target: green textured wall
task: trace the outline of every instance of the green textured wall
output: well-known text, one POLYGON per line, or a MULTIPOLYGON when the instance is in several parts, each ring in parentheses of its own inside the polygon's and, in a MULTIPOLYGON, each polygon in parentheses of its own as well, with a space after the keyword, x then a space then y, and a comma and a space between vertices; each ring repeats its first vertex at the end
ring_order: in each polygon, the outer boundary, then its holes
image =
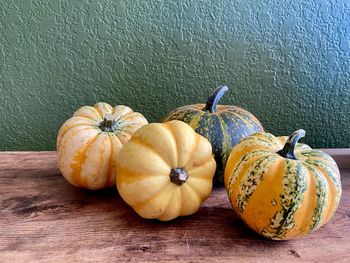
POLYGON ((249 1, 245 0, 199 1, 170 0, 158 1, 75 0, 29 1, 0 0, 0 150, 54 150, 57 131, 61 124, 80 106, 101 101, 117 104, 125 104, 142 113, 151 121, 157 121, 166 113, 175 107, 205 100, 211 91, 219 84, 226 83, 232 88, 222 102, 242 106, 256 115, 268 131, 277 134, 286 134, 298 128, 304 128, 307 132, 306 142, 315 147, 350 147, 350 6, 349 1, 279 1, 249 1))

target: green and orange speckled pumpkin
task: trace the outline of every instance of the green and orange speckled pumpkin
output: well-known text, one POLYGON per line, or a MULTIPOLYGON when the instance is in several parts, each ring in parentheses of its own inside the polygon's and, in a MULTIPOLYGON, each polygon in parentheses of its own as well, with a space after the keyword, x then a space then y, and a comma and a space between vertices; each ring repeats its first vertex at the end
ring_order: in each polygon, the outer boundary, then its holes
POLYGON ((218 105, 219 100, 228 89, 228 86, 221 86, 214 91, 213 95, 209 97, 206 105, 202 104, 197 104, 185 106, 176 109, 169 113, 163 120, 163 122, 174 120, 180 120, 190 125, 195 131, 208 139, 212 145, 213 151, 217 165, 217 169, 214 179, 215 184, 223 184, 223 174, 227 159, 234 145, 236 145, 243 137, 248 136, 254 133, 263 131, 263 127, 255 116, 247 111, 237 106, 225 105, 218 105))
POLYGON ((303 236, 317 229, 329 221, 335 212, 340 200, 342 190, 339 171, 335 161, 327 154, 321 151, 312 149, 308 146, 297 142, 305 134, 305 130, 298 130, 289 137, 275 137, 268 133, 257 133, 242 140, 232 151, 229 157, 225 171, 225 184, 231 204, 235 211, 250 228, 269 239, 280 240, 291 239, 298 236, 303 236))

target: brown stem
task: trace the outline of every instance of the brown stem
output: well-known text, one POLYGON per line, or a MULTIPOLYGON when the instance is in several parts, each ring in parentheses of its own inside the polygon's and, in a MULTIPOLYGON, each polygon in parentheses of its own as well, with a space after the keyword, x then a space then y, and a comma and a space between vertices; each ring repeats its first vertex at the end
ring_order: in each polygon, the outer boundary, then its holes
POLYGON ((172 168, 170 174, 170 178, 171 182, 175 184, 180 186, 187 181, 188 177, 188 175, 184 168, 172 168))
POLYGON ((115 128, 116 130, 115 116, 112 114, 106 114, 104 117, 103 121, 100 123, 99 127, 102 131, 107 132, 114 132, 115 128))

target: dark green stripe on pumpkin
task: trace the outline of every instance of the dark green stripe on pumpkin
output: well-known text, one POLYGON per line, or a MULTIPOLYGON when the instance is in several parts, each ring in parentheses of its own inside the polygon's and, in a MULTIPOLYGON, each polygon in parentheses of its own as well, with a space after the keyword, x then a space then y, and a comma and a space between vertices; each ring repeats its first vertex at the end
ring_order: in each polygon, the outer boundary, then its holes
POLYGON ((328 190, 328 184, 321 173, 311 165, 307 163, 304 163, 305 167, 310 171, 311 176, 313 176, 316 181, 316 197, 317 195, 316 205, 313 211, 312 218, 312 222, 313 222, 310 227, 310 231, 311 231, 317 228, 323 219, 326 207, 327 207, 328 193, 327 188, 328 190))
POLYGON ((284 239, 289 231, 295 227, 295 219, 294 217, 296 212, 301 205, 304 198, 304 194, 307 188, 306 174, 306 170, 302 167, 301 163, 289 159, 285 159, 285 170, 283 180, 283 192, 280 196, 280 200, 279 201, 282 207, 282 209, 275 214, 271 220, 269 225, 262 230, 262 235, 269 238, 274 239, 284 239))
POLYGON ((217 165, 216 180, 219 175, 220 179, 218 180, 222 181, 223 179, 222 170, 223 172, 223 158, 222 154, 223 148, 223 142, 224 140, 222 127, 219 118, 216 114, 204 114, 198 123, 198 125, 195 129, 196 133, 197 132, 208 139, 212 146, 213 153, 214 153, 217 165))
POLYGON ((231 109, 226 112, 231 114, 231 119, 236 119, 240 120, 241 124, 240 126, 244 126, 246 128, 247 132, 248 136, 249 135, 256 132, 262 132, 263 130, 261 126, 257 123, 255 122, 255 118, 250 114, 244 111, 240 111, 235 109, 231 109))
POLYGON ((248 127, 246 122, 241 118, 239 118, 230 112, 223 112, 219 115, 224 122, 226 126, 227 133, 230 139, 231 144, 229 148, 228 146, 227 152, 228 150, 227 158, 225 159, 225 163, 233 147, 246 137, 251 135, 254 133, 262 131, 254 126, 252 126, 248 127))
POLYGON ((258 132, 258 130, 247 129, 247 124, 241 119, 236 116, 230 112, 224 112, 220 114, 221 117, 224 121, 229 132, 228 133, 230 136, 230 138, 233 146, 239 143, 241 139, 252 134, 253 133, 258 132))
POLYGON ((247 173, 247 175, 242 178, 240 183, 238 192, 237 197, 237 206, 239 213, 243 213, 245 208, 251 197, 255 192, 260 183, 264 179, 264 175, 268 170, 270 165, 276 160, 277 156, 273 154, 268 154, 264 155, 258 159, 254 161, 254 165, 247 173))
POLYGON ((338 206, 340 200, 341 194, 341 182, 339 177, 335 176, 334 172, 329 164, 335 166, 334 169, 337 169, 335 161, 327 154, 321 151, 315 150, 309 150, 307 151, 303 151, 299 153, 302 157, 304 162, 312 166, 316 169, 323 170, 327 176, 331 179, 337 191, 336 204, 338 206), (320 158, 320 160, 314 159, 312 158, 320 158), (303 158, 306 157, 306 159, 303 158))
POLYGON ((221 141, 222 147, 222 152, 221 152, 223 168, 223 174, 227 161, 227 160, 232 149, 235 144, 232 144, 232 140, 231 138, 232 132, 228 127, 226 123, 223 118, 219 115, 218 118, 220 122, 223 138, 222 143, 221 141))
POLYGON ((305 160, 304 162, 313 166, 317 168, 318 169, 322 169, 331 179, 335 186, 337 190, 337 192, 339 192, 341 187, 341 183, 339 178, 335 176, 333 171, 331 170, 329 166, 327 166, 324 162, 313 159, 309 159, 311 160, 305 160))
POLYGON ((253 126, 253 129, 256 130, 263 131, 263 128, 260 123, 256 118, 256 117, 249 112, 239 107, 233 107, 233 108, 229 110, 229 112, 236 113, 238 114, 252 126, 253 126))
MULTIPOLYGON (((270 156, 271 154, 271 152, 267 150, 264 150, 260 149, 258 150, 250 151, 243 154, 237 162, 234 167, 234 169, 230 177, 230 179, 226 188, 228 189, 232 189, 232 184, 234 184, 237 176, 238 176, 238 171, 244 167, 248 161, 258 155, 266 156, 270 156)), ((230 200, 231 198, 231 194, 233 194, 229 191, 228 193, 229 197, 230 200)))

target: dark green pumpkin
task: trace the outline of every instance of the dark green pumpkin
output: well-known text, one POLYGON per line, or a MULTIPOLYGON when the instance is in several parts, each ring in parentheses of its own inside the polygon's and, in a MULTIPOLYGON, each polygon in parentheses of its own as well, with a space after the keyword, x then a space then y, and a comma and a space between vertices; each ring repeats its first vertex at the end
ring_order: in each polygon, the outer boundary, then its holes
POLYGON ((263 131, 263 127, 255 116, 247 111, 237 106, 225 105, 218 105, 218 103, 221 98, 228 89, 228 86, 221 86, 214 91, 213 95, 208 98, 206 105, 202 104, 197 104, 185 106, 176 109, 169 113, 163 120, 163 122, 174 120, 181 120, 188 124, 198 133, 205 137, 211 142, 217 165, 217 169, 214 179, 214 184, 223 184, 223 174, 226 164, 227 159, 232 149, 241 139, 254 133, 263 131))

